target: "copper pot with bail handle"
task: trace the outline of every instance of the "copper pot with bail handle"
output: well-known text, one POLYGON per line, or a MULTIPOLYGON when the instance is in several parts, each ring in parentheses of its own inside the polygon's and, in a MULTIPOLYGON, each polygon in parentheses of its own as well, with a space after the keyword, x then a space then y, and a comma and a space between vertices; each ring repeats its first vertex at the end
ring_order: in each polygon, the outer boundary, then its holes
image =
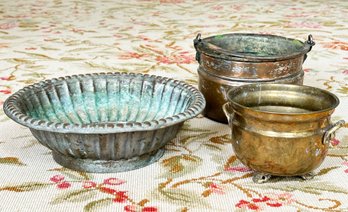
POLYGON ((231 139, 233 148, 237 158, 244 164, 255 171, 253 178, 254 182, 261 183, 267 181, 272 175, 277 176, 300 176, 306 180, 314 176, 312 171, 318 167, 323 161, 326 156, 331 139, 333 139, 337 130, 346 123, 342 120, 332 123, 330 117, 339 103, 339 99, 333 94, 327 91, 317 88, 306 86, 278 84, 250 84, 231 89, 227 94, 228 102, 223 105, 223 110, 228 120, 232 135, 231 139))
POLYGON ((294 84, 302 85, 304 73, 302 69, 302 63, 307 59, 307 54, 315 44, 311 35, 308 35, 308 40, 303 42, 298 40, 274 35, 239 33, 230 33, 232 34, 216 35, 202 39, 199 33, 194 40, 194 46, 196 50, 196 59, 199 64, 198 72, 199 78, 199 89, 203 94, 206 100, 206 107, 203 113, 205 116, 218 122, 227 123, 227 120, 222 110, 222 105, 227 102, 227 91, 234 87, 252 83, 271 83, 294 84))

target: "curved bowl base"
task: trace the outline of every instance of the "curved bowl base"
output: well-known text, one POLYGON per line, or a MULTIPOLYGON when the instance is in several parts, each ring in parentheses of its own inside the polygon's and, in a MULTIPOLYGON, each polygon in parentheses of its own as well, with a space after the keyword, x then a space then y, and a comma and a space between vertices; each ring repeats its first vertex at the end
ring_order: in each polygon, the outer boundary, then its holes
POLYGON ((93 173, 111 173, 128 171, 141 168, 151 164, 157 161, 162 157, 164 153, 164 148, 159 149, 159 150, 146 154, 128 159, 116 160, 115 161, 111 160, 97 160, 76 158, 70 157, 57 152, 53 151, 52 152, 53 157, 56 162, 65 167, 77 171, 81 171, 93 173))

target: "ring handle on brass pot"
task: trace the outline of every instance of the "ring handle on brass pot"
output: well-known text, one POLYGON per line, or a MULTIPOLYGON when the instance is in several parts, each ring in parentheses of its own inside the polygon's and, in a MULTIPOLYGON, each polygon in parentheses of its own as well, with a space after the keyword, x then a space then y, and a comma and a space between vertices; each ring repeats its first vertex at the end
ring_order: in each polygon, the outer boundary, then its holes
POLYGON ((312 47, 316 44, 315 43, 313 39, 313 37, 310 33, 308 36, 308 39, 305 43, 305 45, 309 45, 309 50, 308 51, 304 56, 303 63, 305 61, 307 57, 307 53, 311 51, 312 47))
POLYGON ((229 102, 225 103, 222 107, 224 113, 227 118, 229 125, 233 124, 232 123, 232 121, 234 114, 234 112, 230 113, 227 108, 228 108, 229 103, 227 103, 229 102))
POLYGON ((343 120, 341 120, 332 125, 330 127, 324 134, 323 141, 322 141, 324 145, 327 144, 329 144, 332 139, 333 139, 335 132, 336 131, 340 128, 345 124, 345 121, 343 120))
POLYGON ((201 37, 201 33, 198 33, 196 37, 193 41, 194 45, 194 47, 196 50, 196 54, 195 58, 199 64, 200 62, 200 53, 197 48, 198 44, 202 41, 201 37))

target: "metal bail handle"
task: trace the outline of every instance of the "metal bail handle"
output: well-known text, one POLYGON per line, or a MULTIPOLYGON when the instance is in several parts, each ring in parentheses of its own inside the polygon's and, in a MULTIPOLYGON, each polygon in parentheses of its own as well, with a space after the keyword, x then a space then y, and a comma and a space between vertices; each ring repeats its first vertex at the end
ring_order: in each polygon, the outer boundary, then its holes
POLYGON ((200 53, 197 48, 198 44, 202 41, 201 36, 201 35, 199 32, 194 40, 193 39, 194 46, 196 50, 196 55, 195 59, 199 62, 197 63, 200 63, 200 53))
POLYGON ((308 40, 304 43, 310 46, 308 51, 304 56, 303 63, 307 58, 307 53, 311 51, 312 47, 316 44, 315 43, 313 40, 313 37, 310 33, 308 36, 308 40))
POLYGON ((313 39, 313 37, 310 33, 308 36, 308 39, 305 43, 309 45, 310 47, 308 52, 311 51, 312 47, 316 44, 315 43, 313 39))
POLYGON ((329 144, 332 139, 334 138, 335 132, 336 131, 340 128, 345 124, 345 121, 343 120, 341 120, 332 125, 330 127, 324 134, 322 143, 325 145, 325 144, 329 144))
POLYGON ((230 113, 227 108, 229 104, 228 102, 226 103, 222 106, 222 108, 224 113, 227 118, 229 125, 232 126, 232 121, 234 116, 234 112, 230 113))

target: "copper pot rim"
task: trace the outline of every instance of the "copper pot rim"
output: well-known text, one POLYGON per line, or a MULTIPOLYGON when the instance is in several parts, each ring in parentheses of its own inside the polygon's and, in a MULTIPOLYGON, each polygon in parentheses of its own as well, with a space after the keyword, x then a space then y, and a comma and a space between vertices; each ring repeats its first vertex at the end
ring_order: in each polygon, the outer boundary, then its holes
MULTIPOLYGON (((339 98, 334 94, 328 91, 315 87, 304 85, 285 84, 273 83, 268 83, 264 84, 260 83, 252 83, 254 84, 249 84, 236 87, 231 89, 227 92, 227 96, 228 102, 237 113, 240 111, 246 112, 252 114, 261 114, 273 116, 287 116, 291 117, 300 116, 304 116, 321 115, 326 116, 332 113, 339 104, 340 102, 339 98), (249 107, 239 103, 235 101, 230 97, 237 96, 239 92, 249 91, 256 88, 258 89, 267 88, 267 90, 277 90, 273 88, 282 88, 282 90, 310 90, 322 93, 321 94, 333 99, 334 103, 329 106, 321 110, 310 111, 302 112, 291 113, 283 112, 276 112, 266 111, 249 107)), ((302 91, 298 93, 303 93, 302 91)), ((277 91, 281 91, 280 89, 277 91)))
POLYGON ((229 33, 227 34, 215 35, 201 39, 198 33, 196 40, 198 41, 195 45, 196 50, 201 53, 217 59, 225 59, 229 60, 247 62, 245 61, 252 62, 270 62, 286 60, 294 58, 300 57, 308 53, 315 44, 313 40, 311 35, 308 36, 308 40, 304 42, 296 39, 284 37, 282 36, 270 34, 246 33, 229 33), (232 52, 217 46, 210 43, 209 40, 210 40, 217 36, 226 36, 230 37, 237 36, 245 36, 266 37, 276 39, 280 39, 290 41, 294 41, 303 44, 302 50, 298 51, 294 51, 290 53, 285 55, 269 56, 252 56, 234 52, 232 52), (213 45, 214 49, 210 47, 208 47, 213 45))

